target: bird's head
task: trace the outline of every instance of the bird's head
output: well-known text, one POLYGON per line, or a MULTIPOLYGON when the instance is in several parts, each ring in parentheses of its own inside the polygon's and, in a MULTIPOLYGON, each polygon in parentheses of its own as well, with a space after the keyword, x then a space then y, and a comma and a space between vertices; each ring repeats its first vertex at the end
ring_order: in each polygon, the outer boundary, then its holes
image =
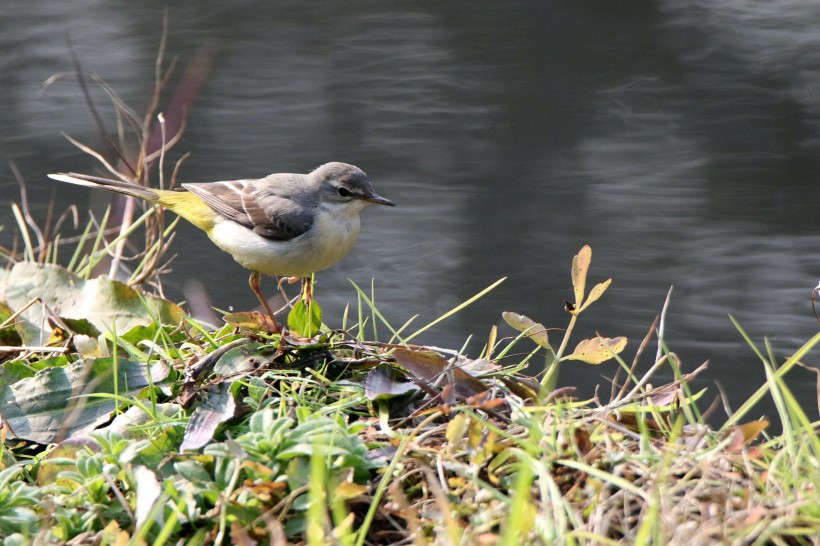
POLYGON ((359 168, 349 164, 337 162, 333 162, 322 165, 309 174, 311 182, 320 188, 320 202, 330 204, 337 204, 358 212, 370 204, 377 204, 389 206, 395 206, 393 202, 376 194, 366 174, 359 168))

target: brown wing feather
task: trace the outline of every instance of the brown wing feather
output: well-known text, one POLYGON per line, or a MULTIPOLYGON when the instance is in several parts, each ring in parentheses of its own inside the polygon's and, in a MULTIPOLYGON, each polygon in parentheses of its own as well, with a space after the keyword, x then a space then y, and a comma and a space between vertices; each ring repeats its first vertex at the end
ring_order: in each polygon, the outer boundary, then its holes
POLYGON ((274 193, 274 186, 260 184, 255 180, 240 180, 227 182, 217 182, 201 184, 182 184, 184 188, 196 195, 215 212, 248 228, 263 237, 275 240, 288 240, 303 234, 311 228, 312 217, 302 204, 292 198, 274 193))

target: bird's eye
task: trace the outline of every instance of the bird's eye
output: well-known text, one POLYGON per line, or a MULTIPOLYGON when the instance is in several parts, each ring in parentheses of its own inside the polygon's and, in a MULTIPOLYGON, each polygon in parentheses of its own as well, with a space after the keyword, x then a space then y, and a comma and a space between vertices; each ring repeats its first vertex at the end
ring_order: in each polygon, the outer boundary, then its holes
POLYGON ((353 196, 352 192, 347 189, 347 188, 343 187, 339 187, 337 190, 338 195, 341 197, 345 198, 349 198, 353 196))

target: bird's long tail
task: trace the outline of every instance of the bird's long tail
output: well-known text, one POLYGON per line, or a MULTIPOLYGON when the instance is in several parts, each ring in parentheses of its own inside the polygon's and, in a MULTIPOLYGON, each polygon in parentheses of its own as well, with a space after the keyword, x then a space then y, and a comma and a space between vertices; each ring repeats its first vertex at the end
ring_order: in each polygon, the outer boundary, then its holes
POLYGON ((49 174, 48 177, 58 181, 94 188, 101 188, 131 196, 151 202, 158 201, 160 193, 159 191, 126 182, 77 173, 58 173, 56 174, 49 174))

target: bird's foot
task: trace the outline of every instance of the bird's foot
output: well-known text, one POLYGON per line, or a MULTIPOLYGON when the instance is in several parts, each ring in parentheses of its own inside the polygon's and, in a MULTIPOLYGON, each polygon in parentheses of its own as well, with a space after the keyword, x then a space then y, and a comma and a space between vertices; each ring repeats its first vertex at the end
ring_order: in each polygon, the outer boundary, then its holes
POLYGON ((305 303, 309 303, 313 298, 313 283, 311 277, 303 277, 302 280, 302 298, 305 303))

